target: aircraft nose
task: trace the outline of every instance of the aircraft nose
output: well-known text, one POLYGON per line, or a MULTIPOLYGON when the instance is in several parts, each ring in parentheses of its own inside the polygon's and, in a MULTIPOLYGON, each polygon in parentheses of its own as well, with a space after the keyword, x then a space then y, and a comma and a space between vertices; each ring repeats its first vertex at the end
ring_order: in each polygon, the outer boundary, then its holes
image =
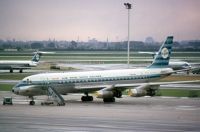
POLYGON ((12 91, 14 94, 19 94, 19 88, 15 87, 14 88, 13 86, 12 91))

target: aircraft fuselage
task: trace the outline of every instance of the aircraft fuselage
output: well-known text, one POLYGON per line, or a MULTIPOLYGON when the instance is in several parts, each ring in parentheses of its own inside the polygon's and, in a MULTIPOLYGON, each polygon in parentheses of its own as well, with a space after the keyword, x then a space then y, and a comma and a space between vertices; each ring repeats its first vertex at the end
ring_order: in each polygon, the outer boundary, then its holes
POLYGON ((28 96, 42 95, 46 95, 46 91, 48 86, 52 86, 53 87, 61 94, 84 92, 92 92, 100 89, 109 85, 121 84, 138 83, 146 83, 150 81, 153 81, 158 80, 171 74, 173 69, 169 68, 159 68, 151 69, 145 68, 147 69, 130 69, 116 70, 94 71, 81 72, 57 73, 46 73, 34 75, 25 78, 17 85, 13 88, 14 93, 21 95, 28 96))

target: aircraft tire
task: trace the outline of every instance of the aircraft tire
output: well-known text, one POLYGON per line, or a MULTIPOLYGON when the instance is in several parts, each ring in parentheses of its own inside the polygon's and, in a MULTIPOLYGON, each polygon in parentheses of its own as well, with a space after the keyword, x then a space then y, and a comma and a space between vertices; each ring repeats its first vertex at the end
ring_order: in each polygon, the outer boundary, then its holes
POLYGON ((150 88, 147 92, 147 95, 151 96, 155 96, 156 92, 155 90, 151 89, 150 88))
POLYGON ((91 101, 93 101, 93 96, 82 96, 81 98, 82 102, 91 101))
POLYGON ((93 96, 88 96, 88 101, 93 101, 93 96))
POLYGON ((10 73, 13 73, 13 69, 10 69, 10 73))
POLYGON ((30 101, 29 105, 30 104, 31 105, 35 105, 35 101, 30 101))
POLYGON ((113 97, 111 98, 103 98, 103 101, 106 103, 111 102, 115 102, 115 98, 113 97))
POLYGON ((114 96, 118 98, 121 98, 122 96, 122 92, 117 90, 116 92, 115 90, 114 96))

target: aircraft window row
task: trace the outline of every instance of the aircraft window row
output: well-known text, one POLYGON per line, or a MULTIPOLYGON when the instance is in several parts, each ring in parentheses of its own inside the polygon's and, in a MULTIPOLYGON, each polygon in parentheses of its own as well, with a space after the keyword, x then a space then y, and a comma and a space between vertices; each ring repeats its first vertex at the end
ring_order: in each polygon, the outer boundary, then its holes
MULTIPOLYGON (((146 75, 148 76, 133 76, 135 77, 131 76, 127 77, 123 77, 107 78, 99 78, 87 79, 89 78, 85 79, 77 79, 61 80, 54 80, 42 82, 38 82, 42 84, 43 82, 43 84, 56 83, 61 83, 59 84, 68 83, 82 83, 86 82, 84 83, 91 82, 96 82, 111 81, 116 81, 125 80, 129 80, 144 79, 148 79, 153 77, 157 77, 155 76, 150 76, 146 75)), ((29 81, 23 81, 23 83, 30 83, 28 84, 32 83, 31 81, 27 82, 29 81)), ((39 83, 37 82, 32 82, 35 83, 39 83)))
POLYGON ((57 83, 55 82, 62 83, 77 83, 92 82, 96 82, 109 81, 113 81, 124 80, 128 80, 143 79, 147 79, 152 77, 149 76, 137 76, 133 77, 123 77, 109 78, 100 78, 86 79, 78 79, 64 80, 55 81, 57 80, 50 81, 53 83, 53 82, 57 83))

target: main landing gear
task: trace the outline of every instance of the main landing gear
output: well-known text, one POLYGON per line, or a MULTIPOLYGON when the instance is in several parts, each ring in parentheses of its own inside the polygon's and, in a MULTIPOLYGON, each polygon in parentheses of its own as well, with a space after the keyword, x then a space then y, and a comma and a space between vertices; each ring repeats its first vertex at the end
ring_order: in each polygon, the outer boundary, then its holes
POLYGON ((85 93, 86 96, 82 96, 81 98, 82 102, 91 101, 93 101, 93 96, 88 96, 88 93, 85 93))
POLYGON ((147 91, 147 95, 150 96, 155 96, 156 92, 156 90, 154 89, 148 89, 147 91))
POLYGON ((13 73, 13 69, 10 69, 10 73, 13 73))
POLYGON ((28 97, 32 100, 29 102, 29 105, 35 105, 35 102, 33 97, 28 97))
POLYGON ((23 69, 21 69, 20 68, 19 73, 23 73, 23 69))
POLYGON ((115 98, 113 97, 109 98, 103 98, 104 103, 110 103, 115 102, 115 98))

